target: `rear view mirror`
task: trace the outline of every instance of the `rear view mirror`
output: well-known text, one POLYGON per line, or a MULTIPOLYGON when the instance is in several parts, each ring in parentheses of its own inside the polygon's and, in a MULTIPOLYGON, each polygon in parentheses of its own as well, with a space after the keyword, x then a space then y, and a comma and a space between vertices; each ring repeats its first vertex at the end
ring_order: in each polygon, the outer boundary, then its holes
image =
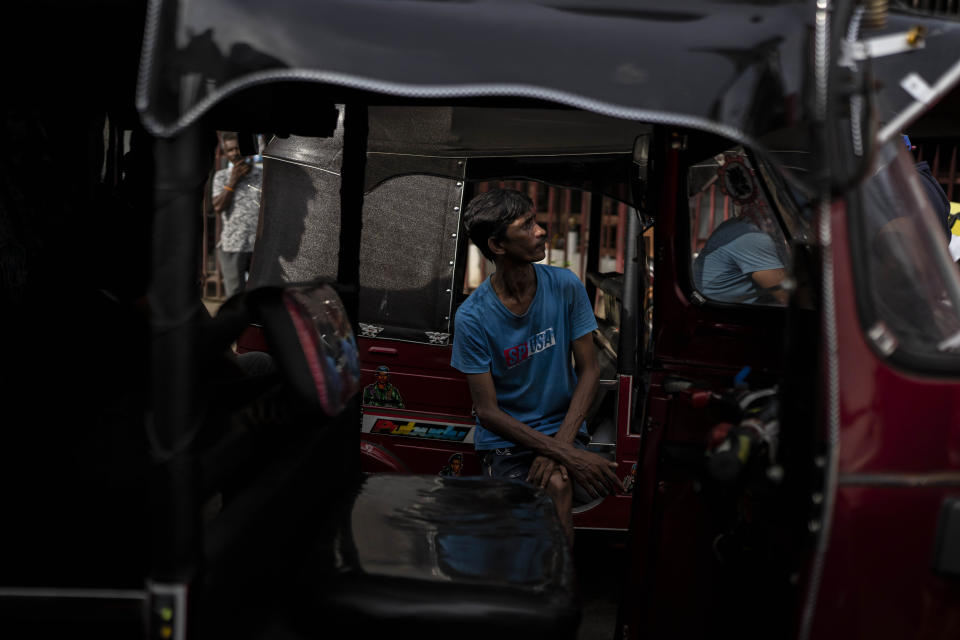
POLYGON ((252 291, 247 295, 247 304, 255 316, 261 321, 267 342, 280 370, 299 396, 310 404, 321 408, 329 417, 339 414, 359 388, 360 370, 356 342, 348 317, 339 297, 331 286, 324 284, 313 283, 279 288, 263 288, 252 291))

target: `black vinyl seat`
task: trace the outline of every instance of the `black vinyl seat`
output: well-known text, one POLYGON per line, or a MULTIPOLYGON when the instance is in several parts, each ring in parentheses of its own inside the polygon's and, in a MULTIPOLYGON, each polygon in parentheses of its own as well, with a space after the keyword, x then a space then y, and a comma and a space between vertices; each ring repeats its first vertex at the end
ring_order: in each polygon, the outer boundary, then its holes
POLYGON ((221 308, 222 324, 230 327, 252 318, 261 322, 277 368, 289 390, 275 425, 249 430, 254 438, 240 453, 259 452, 272 434, 281 442, 250 486, 236 490, 207 528, 206 560, 199 600, 204 610, 202 637, 233 637, 302 640, 309 638, 370 638, 388 634, 421 638, 574 639, 580 619, 573 558, 553 501, 544 492, 522 482, 484 478, 359 472, 358 351, 333 338, 349 331, 338 295, 330 286, 319 282, 253 290, 221 308))
POLYGON ((331 621, 353 637, 372 637, 373 632, 408 633, 420 638, 574 638, 580 619, 572 557, 552 500, 528 484, 504 480, 389 474, 365 474, 337 517, 332 552, 335 574, 318 603, 324 625, 331 621))

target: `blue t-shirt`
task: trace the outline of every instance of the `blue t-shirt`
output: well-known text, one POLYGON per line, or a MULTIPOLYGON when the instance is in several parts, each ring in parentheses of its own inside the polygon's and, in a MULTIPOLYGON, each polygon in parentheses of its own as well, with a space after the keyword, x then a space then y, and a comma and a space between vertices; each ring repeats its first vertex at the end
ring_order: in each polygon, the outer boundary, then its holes
MULTIPOLYGON (((584 286, 570 270, 536 264, 537 289, 533 300, 524 315, 515 315, 501 302, 487 278, 461 305, 456 314, 451 366, 467 374, 490 372, 493 378, 499 407, 517 420, 547 435, 555 434, 565 417, 577 380, 572 361, 572 342, 595 329, 597 325, 584 286)), ((478 420, 475 441, 476 450, 515 446, 479 425, 478 420)))
POLYGON ((708 298, 719 301, 747 303, 759 302, 759 289, 752 277, 753 272, 784 268, 772 238, 753 224, 741 218, 734 218, 718 226, 697 258, 694 265, 694 284, 701 293, 708 298))

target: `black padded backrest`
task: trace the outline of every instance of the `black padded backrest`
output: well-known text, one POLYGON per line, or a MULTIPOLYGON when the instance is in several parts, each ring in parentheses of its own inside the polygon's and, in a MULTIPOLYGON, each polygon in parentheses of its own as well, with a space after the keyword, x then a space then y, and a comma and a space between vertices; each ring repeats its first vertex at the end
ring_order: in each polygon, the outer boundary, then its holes
POLYGON ((359 390, 359 361, 356 343, 347 315, 337 293, 328 285, 319 282, 285 287, 264 287, 248 293, 247 300, 254 314, 262 323, 270 351, 288 382, 301 398, 310 404, 321 408, 329 416, 338 415, 349 399, 359 390))

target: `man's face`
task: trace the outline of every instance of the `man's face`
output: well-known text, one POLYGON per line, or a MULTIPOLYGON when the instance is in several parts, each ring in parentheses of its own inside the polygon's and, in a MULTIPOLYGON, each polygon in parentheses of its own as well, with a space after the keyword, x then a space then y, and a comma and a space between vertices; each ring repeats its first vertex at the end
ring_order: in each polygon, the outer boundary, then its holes
POLYGON ((236 164, 240 162, 242 158, 239 148, 238 142, 235 140, 229 140, 224 143, 223 152, 231 163, 236 164))
POLYGON ((454 458, 450 463, 450 467, 453 472, 457 475, 459 475, 462 466, 461 462, 459 458, 454 458))
POLYGON ((506 255, 519 261, 536 262, 543 260, 545 256, 546 232, 536 221, 534 211, 530 211, 513 221, 507 228, 503 238, 499 243, 500 247, 505 251, 506 255))
POLYGON ((377 385, 382 388, 385 387, 389 380, 389 374, 386 372, 376 372, 375 376, 377 385))

